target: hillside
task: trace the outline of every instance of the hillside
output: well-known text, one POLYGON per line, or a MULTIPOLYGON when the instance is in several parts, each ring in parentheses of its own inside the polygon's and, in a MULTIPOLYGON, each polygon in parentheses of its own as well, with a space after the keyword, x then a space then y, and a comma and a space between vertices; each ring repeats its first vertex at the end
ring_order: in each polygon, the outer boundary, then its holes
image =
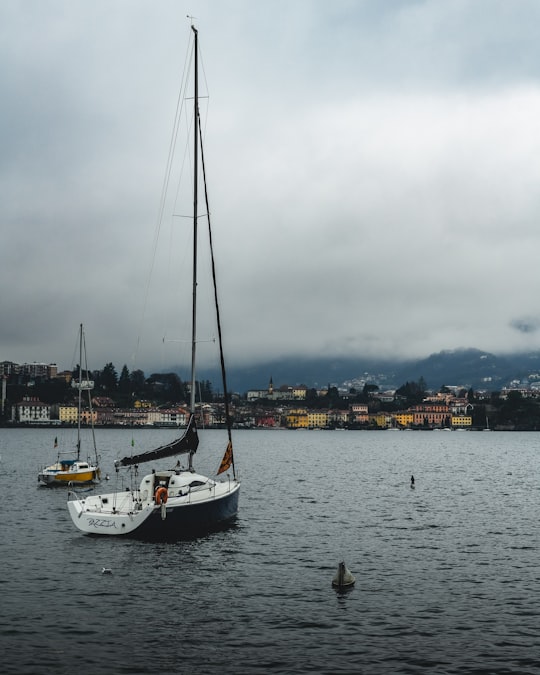
MULTIPOLYGON (((355 358, 288 359, 264 362, 230 370, 228 374, 230 390, 243 393, 251 389, 266 389, 271 376, 276 387, 285 384, 304 384, 309 387, 323 387, 329 384, 340 386, 344 383, 364 379, 383 388, 396 388, 408 381, 417 381, 422 377, 430 389, 438 389, 444 385, 461 385, 475 389, 499 390, 514 380, 526 381, 540 379, 540 352, 498 355, 471 348, 439 352, 421 360, 379 360, 355 358)), ((199 377, 217 383, 219 379, 215 371, 200 371, 199 377)))

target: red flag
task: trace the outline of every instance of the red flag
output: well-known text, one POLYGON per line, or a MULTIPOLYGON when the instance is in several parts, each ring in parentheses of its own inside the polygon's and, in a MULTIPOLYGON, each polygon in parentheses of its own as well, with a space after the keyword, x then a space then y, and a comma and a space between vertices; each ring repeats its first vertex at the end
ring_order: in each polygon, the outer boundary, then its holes
POLYGON ((229 441, 224 455, 217 473, 218 475, 226 471, 231 467, 233 458, 233 454, 232 443, 229 441))

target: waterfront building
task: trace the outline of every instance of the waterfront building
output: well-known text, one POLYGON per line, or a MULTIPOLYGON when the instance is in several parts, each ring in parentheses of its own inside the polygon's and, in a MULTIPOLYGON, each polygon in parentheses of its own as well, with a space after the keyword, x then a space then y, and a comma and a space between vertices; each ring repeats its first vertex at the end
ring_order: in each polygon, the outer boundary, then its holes
POLYGON ((309 428, 323 429, 328 427, 329 416, 328 415, 328 411, 324 410, 315 410, 307 413, 307 420, 309 428))
POLYGON ((393 417, 397 426, 403 428, 408 428, 412 426, 414 422, 414 414, 410 411, 401 411, 394 413, 393 417))
POLYGON ((448 404, 450 412, 454 415, 469 415, 472 411, 474 407, 466 398, 456 398, 448 400, 448 404))
POLYGON ((411 409, 414 417, 413 424, 416 426, 420 426, 434 428, 446 427, 449 426, 451 417, 448 405, 442 403, 438 404, 433 402, 428 402, 426 403, 418 404, 411 409))
POLYGON ((390 413, 383 411, 368 414, 368 418, 369 424, 375 426, 379 428, 384 429, 388 428, 392 426, 392 416, 390 413))
POLYGON ((81 411, 81 424, 89 425, 93 424, 94 426, 97 422, 97 410, 83 409, 81 411))
POLYGON ((100 407, 95 409, 97 417, 97 424, 103 426, 107 426, 116 424, 115 417, 116 409, 112 407, 100 407))
POLYGON ((113 423, 122 426, 138 426, 145 425, 147 417, 144 411, 133 409, 120 409, 116 408, 113 413, 113 423))
POLYGON ((472 427, 472 416, 460 415, 452 416, 451 421, 451 426, 454 428, 468 428, 472 427))
POLYGON ((276 428, 280 426, 280 422, 281 414, 262 413, 255 416, 254 421, 254 426, 262 428, 276 428))
POLYGON ((304 409, 298 409, 289 411, 286 415, 286 424, 287 428, 295 429, 302 428, 308 428, 309 426, 308 412, 304 409))
POLYGON ((343 426, 348 424, 350 419, 350 413, 348 409, 344 410, 332 409, 328 411, 328 423, 331 425, 343 426))
POLYGON ((367 404, 361 404, 355 403, 351 405, 351 409, 352 421, 357 424, 369 424, 368 408, 367 404))
POLYGON ((74 405, 58 405, 58 418, 60 423, 71 424, 76 424, 78 419, 78 407, 74 405))
POLYGON ((51 422, 50 413, 50 405, 42 402, 38 398, 28 396, 23 398, 23 400, 12 407, 12 420, 22 423, 30 423, 39 424, 51 422))
POLYGON ((177 407, 178 408, 159 409, 159 423, 174 426, 178 426, 182 427, 187 426, 187 423, 189 415, 189 411, 183 408, 177 407))

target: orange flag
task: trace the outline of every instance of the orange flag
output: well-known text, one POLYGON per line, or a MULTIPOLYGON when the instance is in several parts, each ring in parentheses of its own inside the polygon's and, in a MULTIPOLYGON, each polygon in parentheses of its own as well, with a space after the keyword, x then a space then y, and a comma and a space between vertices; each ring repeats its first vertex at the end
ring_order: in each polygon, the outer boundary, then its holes
POLYGON ((232 443, 229 441, 224 455, 217 473, 218 475, 223 472, 227 471, 232 465, 233 452, 232 447, 232 443))

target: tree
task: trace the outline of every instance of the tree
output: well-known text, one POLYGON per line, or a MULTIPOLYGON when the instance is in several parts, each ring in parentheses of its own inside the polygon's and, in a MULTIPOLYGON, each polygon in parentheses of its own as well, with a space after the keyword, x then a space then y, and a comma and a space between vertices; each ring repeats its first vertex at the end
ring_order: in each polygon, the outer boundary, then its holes
POLYGON ((130 394, 132 389, 131 384, 130 374, 126 364, 124 364, 118 382, 118 391, 122 394, 127 395, 125 394, 130 394))
POLYGON ((68 402, 73 396, 74 389, 71 388, 64 379, 56 378, 37 383, 35 389, 35 395, 43 402, 52 404, 61 402, 64 403, 68 402))
POLYGON ((315 388, 311 388, 307 390, 306 397, 306 402, 309 403, 314 403, 318 401, 319 397, 315 388))
POLYGON ((328 407, 339 407, 341 399, 338 388, 334 386, 329 385, 327 395, 328 407))
POLYGON ((422 402, 425 397, 426 388, 424 379, 422 378, 417 382, 407 382, 396 390, 396 396, 399 396, 405 399, 407 405, 414 405, 422 402))
POLYGON ((185 387, 179 376, 175 373, 154 373, 147 379, 148 388, 151 393, 152 397, 162 402, 186 402, 186 392, 185 387))
POLYGON ((114 393, 117 389, 118 383, 118 378, 116 370, 112 363, 107 363, 103 369, 100 374, 100 384, 101 388, 110 393, 114 393))
POLYGON ((131 390, 135 395, 141 396, 144 394, 146 385, 146 380, 144 372, 139 369, 131 372, 130 377, 131 390))
POLYGON ((378 385, 366 383, 363 388, 363 394, 365 399, 369 399, 373 393, 377 392, 379 390, 379 386, 378 385))
POLYGON ((198 397, 203 402, 212 402, 214 398, 212 384, 209 380, 205 380, 197 383, 198 391, 198 397))

